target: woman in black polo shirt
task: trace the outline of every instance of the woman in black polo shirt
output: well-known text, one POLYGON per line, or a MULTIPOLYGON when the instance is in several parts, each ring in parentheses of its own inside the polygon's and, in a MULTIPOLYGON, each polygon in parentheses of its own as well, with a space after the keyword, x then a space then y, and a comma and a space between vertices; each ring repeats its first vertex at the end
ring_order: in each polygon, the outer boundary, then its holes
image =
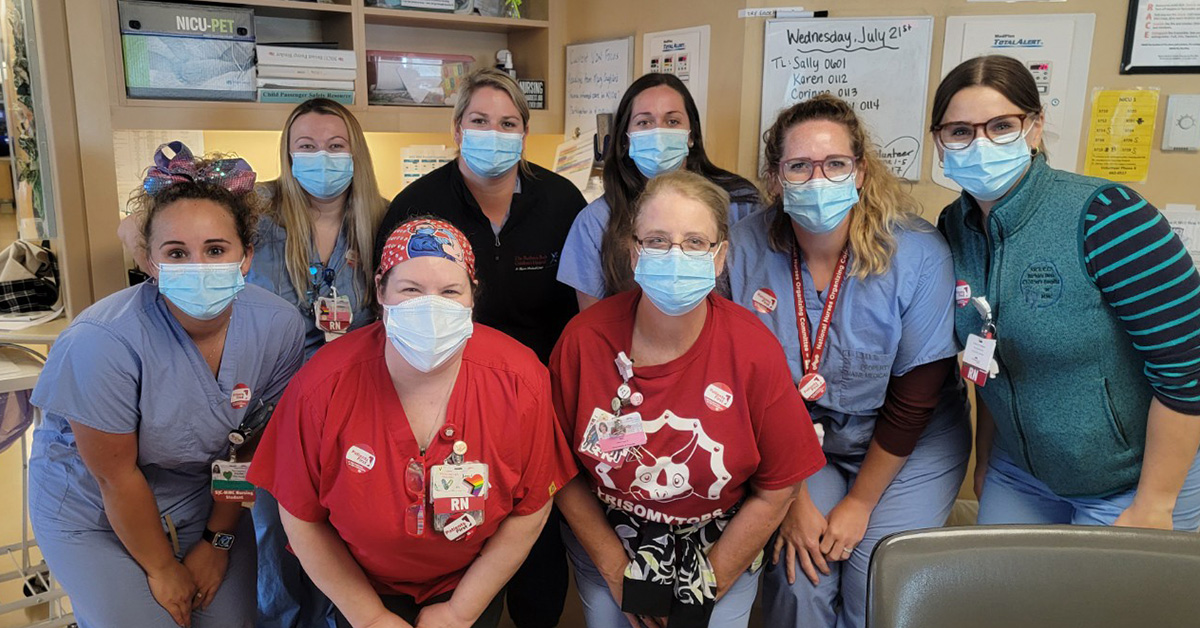
MULTIPOLYGON (((580 192, 567 179, 523 159, 524 142, 529 129, 529 107, 516 82, 505 73, 487 67, 473 72, 461 83, 453 118, 453 137, 459 148, 459 157, 407 186, 394 198, 379 230, 374 260, 378 265, 381 246, 393 229, 410 216, 433 214, 451 223, 465 233, 475 251, 477 277, 486 288, 478 295, 474 309, 476 321, 504 332, 535 351, 545 364, 565 324, 578 312, 574 290, 555 280, 563 245, 575 217, 586 204, 580 192)), ((556 624, 566 595, 567 569, 555 511, 527 560, 508 585, 507 602, 512 619, 521 628, 556 624)))

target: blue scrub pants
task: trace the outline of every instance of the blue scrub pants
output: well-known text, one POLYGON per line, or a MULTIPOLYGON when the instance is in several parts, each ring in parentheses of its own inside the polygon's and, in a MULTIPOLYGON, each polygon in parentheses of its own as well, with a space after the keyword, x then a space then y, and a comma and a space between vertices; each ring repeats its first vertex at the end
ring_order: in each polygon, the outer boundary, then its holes
MULTIPOLYGON (((178 628, 171 616, 154 598, 150 591, 146 575, 112 530, 65 530, 52 518, 35 514, 31 519, 39 547, 52 573, 67 593, 80 628, 178 628)), ((231 549, 225 578, 207 609, 192 613, 192 628, 250 628, 254 625, 256 553, 251 517, 244 513, 235 535, 237 540, 231 549)), ((181 550, 185 553, 196 543, 203 542, 201 536, 207 522, 207 514, 185 517, 173 512, 181 550)))
MULTIPOLYGON (((568 526, 564 523, 561 527, 563 541, 575 571, 575 582, 582 602, 587 628, 629 628, 629 623, 612 596, 605 580, 568 526)), ((712 628, 747 628, 751 611, 757 593, 759 571, 743 573, 727 592, 715 605, 709 624, 712 628)))
MULTIPOLYGON (((964 418, 951 413, 930 424, 905 464, 884 493, 873 511, 864 537, 846 561, 828 563, 831 575, 819 574, 819 584, 815 587, 796 565, 796 583, 788 584, 784 559, 774 566, 769 563, 763 580, 765 625, 773 627, 824 628, 862 628, 865 624, 867 571, 874 547, 883 537, 896 532, 942 526, 948 517, 964 478, 971 445, 971 428, 964 418)), ((856 480, 863 456, 841 456, 827 452, 827 464, 807 481, 807 488, 816 507, 826 516, 848 493, 856 480)), ((826 434, 826 448, 837 437, 826 434)))
MULTIPOLYGON (((1108 526, 1113 524, 1123 511, 1131 505, 1137 488, 1104 497, 1061 497, 1055 494, 1042 482, 1018 467, 1003 450, 993 447, 983 488, 978 519, 978 524, 1063 524, 1108 526)), ((1177 531, 1196 531, 1200 526, 1200 453, 1189 470, 1174 510, 1174 526, 1177 531)))
POLYGON ((258 489, 253 510, 254 529, 258 544, 258 618, 255 628, 335 628, 334 606, 325 595, 311 580, 303 570, 298 558, 287 549, 288 540, 280 519, 278 502, 266 490, 258 489))

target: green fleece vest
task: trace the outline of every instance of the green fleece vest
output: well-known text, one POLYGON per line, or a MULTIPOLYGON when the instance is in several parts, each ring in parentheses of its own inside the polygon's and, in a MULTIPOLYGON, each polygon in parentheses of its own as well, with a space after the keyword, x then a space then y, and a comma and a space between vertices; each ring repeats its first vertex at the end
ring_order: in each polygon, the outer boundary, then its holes
MULTIPOLYGON (((1082 255, 1083 218, 1095 194, 1112 183, 1052 169, 1039 156, 1014 190, 988 213, 986 235, 981 229, 982 212, 965 194, 943 212, 941 227, 952 249, 957 279, 970 285, 971 296, 987 296, 996 325, 998 376, 977 391, 995 419, 997 445, 1023 468, 1061 496, 1102 496, 1133 488, 1140 477, 1151 389, 1142 371, 1143 361, 1087 272, 1082 255)), ((976 309, 969 305, 956 310, 956 335, 964 347, 969 333, 980 334, 983 321, 976 309)))

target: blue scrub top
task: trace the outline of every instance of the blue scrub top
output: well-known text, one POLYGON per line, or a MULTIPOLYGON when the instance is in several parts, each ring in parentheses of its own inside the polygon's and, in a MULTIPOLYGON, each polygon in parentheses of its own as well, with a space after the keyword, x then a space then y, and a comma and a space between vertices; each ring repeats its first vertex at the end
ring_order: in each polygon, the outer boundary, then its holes
MULTIPOLYGON (((955 280, 950 249, 942 237, 923 219, 914 224, 896 228, 896 249, 889 271, 860 280, 847 272, 833 316, 828 343, 818 371, 827 381, 827 394, 809 406, 812 417, 826 426, 825 450, 830 453, 855 454, 866 452, 891 376, 901 375, 920 365, 957 355, 953 329, 955 280)), ((727 264, 732 300, 755 312, 782 343, 795 383, 803 374, 792 273, 791 250, 773 251, 769 245, 769 226, 776 212, 762 210, 733 226, 727 264), (774 310, 765 313, 755 308, 754 295, 760 289, 770 290, 778 301, 774 310)), ((815 337, 825 301, 816 291, 805 262, 801 264, 810 333, 815 337)), ((963 412, 962 387, 956 383, 943 392, 943 399, 930 424, 939 420, 939 414, 963 412)))
POLYGON ((55 341, 30 401, 44 412, 44 420, 34 433, 30 471, 33 516, 51 519, 64 529, 110 530, 98 484, 81 460, 68 419, 106 433, 138 435, 138 461, 162 514, 182 507, 191 512, 208 503, 211 462, 228 456, 228 436, 258 400, 275 401, 299 367, 303 356, 303 324, 294 306, 255 286, 248 286, 235 298, 218 375, 215 379, 202 354, 160 297, 155 282, 146 282, 106 297, 81 313, 55 341), (230 404, 233 388, 241 383, 251 388, 251 404, 239 410, 230 404))
MULTIPOLYGON (((601 253, 601 244, 612 210, 602 195, 585 207, 576 217, 564 244, 557 276, 557 280, 595 298, 601 299, 611 295, 605 287, 601 253)), ((762 207, 756 202, 732 202, 729 209, 729 219, 731 226, 762 207)))
MULTIPOLYGON (((304 321, 305 339, 305 359, 310 358, 325 342, 324 333, 317 328, 308 295, 298 295, 287 272, 285 252, 286 240, 286 230, 273 219, 265 215, 259 218, 258 238, 250 270, 246 278, 247 283, 257 285, 279 296, 296 307, 304 321)), ((356 268, 346 257, 349 250, 346 229, 342 227, 327 266, 334 271, 332 284, 320 280, 318 296, 331 296, 334 287, 339 295, 345 295, 349 297, 353 314, 351 329, 356 329, 374 321, 373 312, 365 306, 364 289, 358 279, 356 268)), ((310 267, 325 268, 314 248, 310 256, 310 267)), ((324 271, 319 271, 318 276, 322 276, 324 271)))

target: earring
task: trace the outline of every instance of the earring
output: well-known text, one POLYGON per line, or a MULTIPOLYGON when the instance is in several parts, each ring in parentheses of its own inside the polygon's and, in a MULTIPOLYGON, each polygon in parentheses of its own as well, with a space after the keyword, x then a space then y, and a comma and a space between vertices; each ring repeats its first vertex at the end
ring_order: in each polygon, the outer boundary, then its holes
POLYGON ((1034 146, 1031 150, 1031 155, 1036 157, 1039 153, 1039 148, 1035 147, 1034 146))

